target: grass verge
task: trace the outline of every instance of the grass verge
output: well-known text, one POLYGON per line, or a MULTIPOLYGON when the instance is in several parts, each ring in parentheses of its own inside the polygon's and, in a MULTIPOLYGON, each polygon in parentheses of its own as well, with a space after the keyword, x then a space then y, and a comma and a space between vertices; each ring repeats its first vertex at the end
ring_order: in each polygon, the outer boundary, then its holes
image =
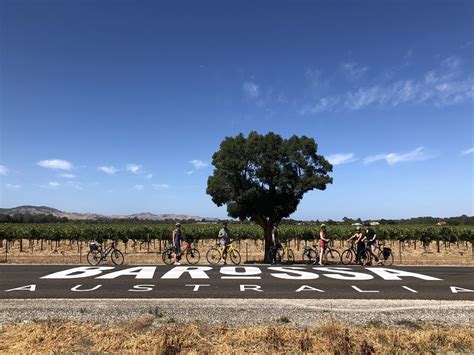
POLYGON ((88 323, 53 320, 4 325, 0 331, 0 353, 48 353, 67 352, 90 353, 113 352, 170 354, 181 353, 240 353, 244 352, 261 353, 293 353, 297 352, 339 354, 436 353, 474 353, 474 326, 463 327, 421 323, 415 325, 401 323, 389 326, 379 323, 369 324, 364 326, 346 325, 335 321, 331 321, 303 329, 280 322, 263 326, 234 326, 191 323, 161 322, 151 313, 136 319, 116 324, 88 323))

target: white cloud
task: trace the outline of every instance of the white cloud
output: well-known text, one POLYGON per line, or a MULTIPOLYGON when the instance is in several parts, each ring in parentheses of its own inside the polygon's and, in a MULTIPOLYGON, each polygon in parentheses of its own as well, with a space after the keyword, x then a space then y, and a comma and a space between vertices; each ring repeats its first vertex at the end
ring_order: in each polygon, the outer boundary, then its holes
POLYGON ((256 83, 252 82, 244 82, 242 86, 242 91, 243 89, 244 94, 247 98, 254 99, 258 98, 260 95, 260 89, 258 85, 256 83))
POLYGON ((461 152, 461 156, 462 155, 465 156, 463 155, 473 154, 474 152, 474 147, 467 149, 461 152))
POLYGON ((364 164, 369 164, 377 161, 384 160, 390 165, 393 165, 401 162, 405 162, 420 161, 429 159, 434 157, 424 152, 424 147, 419 147, 412 151, 405 153, 398 153, 380 154, 372 156, 369 156, 364 159, 364 164))
POLYGON ((360 78, 368 71, 368 67, 359 65, 357 63, 353 62, 348 62, 350 63, 343 63, 341 66, 344 72, 348 78, 352 80, 356 80, 360 78))
POLYGON ((53 181, 54 182, 49 182, 45 185, 40 185, 40 187, 48 189, 56 189, 61 186, 60 183, 53 181))
POLYGON ((327 160, 333 165, 339 165, 348 163, 353 162, 357 160, 358 159, 354 158, 354 153, 342 153, 338 154, 328 155, 327 160))
POLYGON ((460 65, 460 60, 458 57, 454 56, 450 56, 442 61, 441 64, 441 65, 450 69, 457 69, 460 65))
POLYGON ((136 184, 138 185, 134 185, 133 188, 134 190, 141 191, 144 189, 144 186, 140 184, 136 184))
POLYGON ((5 184, 6 189, 9 190, 17 190, 21 189, 21 185, 17 184, 12 184, 6 183, 8 184, 5 184))
POLYGON ((208 166, 208 163, 201 160, 191 160, 190 162, 194 167, 196 169, 202 169, 208 166))
MULTIPOLYGON (((302 114, 315 114, 330 111, 355 111, 370 107, 394 107, 404 104, 415 104, 428 103, 438 107, 458 104, 474 100, 474 74, 465 75, 461 70, 461 61, 456 57, 452 56, 442 60, 437 69, 425 72, 423 76, 417 79, 411 79, 393 80, 369 86, 364 86, 336 95, 321 97, 313 102, 306 103, 298 112, 302 114)), ((347 70, 355 70, 349 66, 347 70)))
POLYGON ((64 174, 60 174, 59 176, 67 179, 72 179, 76 177, 76 175, 69 173, 62 173, 64 174))
POLYGON ((194 172, 194 170, 191 170, 187 172, 187 175, 192 175, 194 172))
POLYGON ((145 175, 146 180, 147 179, 151 179, 153 176, 153 174, 151 173, 149 173, 145 175))
POLYGON ((117 171, 118 173, 118 168, 117 170, 114 166, 100 166, 96 169, 110 175, 114 175, 117 171))
POLYGON ((4 175, 2 176, 8 175, 6 174, 10 171, 9 170, 6 166, 0 165, 0 175, 4 175))
POLYGON ((316 103, 311 105, 307 105, 302 108, 299 112, 299 113, 303 115, 308 113, 313 114, 331 110, 339 104, 340 100, 340 98, 336 97, 326 97, 321 99, 316 103))
POLYGON ((169 189, 170 186, 167 184, 153 184, 154 189, 158 190, 162 190, 169 189))
POLYGON ((143 167, 141 165, 133 164, 128 164, 126 168, 127 170, 128 171, 134 173, 132 174, 137 174, 141 171, 139 170, 143 167))
POLYGON ((45 168, 52 169, 64 170, 69 171, 73 169, 73 164, 65 160, 57 159, 51 159, 49 160, 43 160, 39 161, 36 163, 37 165, 45 168))

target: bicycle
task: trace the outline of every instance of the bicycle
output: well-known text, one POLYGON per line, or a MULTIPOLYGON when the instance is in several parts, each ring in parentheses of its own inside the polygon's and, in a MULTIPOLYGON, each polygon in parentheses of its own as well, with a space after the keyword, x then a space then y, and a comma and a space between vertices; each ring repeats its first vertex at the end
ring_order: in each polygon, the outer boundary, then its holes
POLYGON ((358 264, 362 265, 366 265, 367 264, 369 259, 370 259, 370 255, 365 248, 359 252, 359 257, 357 257, 357 252, 356 243, 352 242, 350 247, 346 249, 341 253, 341 257, 340 260, 343 265, 349 265, 354 259, 358 264))
MULTIPOLYGON (((222 258, 223 260, 224 249, 226 246, 217 244, 217 245, 212 247, 208 250, 206 254, 206 258, 209 263, 210 264, 214 265, 219 263, 222 258)), ((229 256, 231 261, 234 265, 239 265, 241 261, 241 256, 239 251, 234 247, 234 243, 232 242, 227 245, 227 256, 229 256)))
MULTIPOLYGON (((191 247, 191 243, 187 242, 184 242, 179 254, 182 255, 184 254, 186 259, 188 263, 193 265, 198 263, 200 259, 200 255, 199 251, 195 248, 191 247)), ((165 264, 170 265, 176 262, 176 256, 175 250, 173 246, 167 246, 162 253, 162 259, 165 264)))
MULTIPOLYGON (((390 266, 393 264, 394 260, 394 256, 391 248, 385 247, 381 244, 380 243, 376 245, 374 252, 381 264, 381 265, 386 266, 390 266)), ((368 264, 372 264, 373 255, 367 251, 368 257, 369 255, 368 264)))
POLYGON ((122 265, 124 261, 124 256, 122 252, 116 248, 116 241, 112 241, 111 245, 104 251, 102 251, 102 246, 94 242, 90 243, 89 246, 90 249, 87 255, 87 260, 90 265, 98 265, 103 261, 107 261, 107 257, 110 253, 112 262, 116 265, 122 265))
MULTIPOLYGON (((331 240, 330 240, 326 243, 326 247, 324 248, 323 257, 323 263, 326 264, 339 264, 341 260, 341 254, 335 249, 330 246, 331 242, 331 240)), ((316 264, 318 262, 317 259, 312 263, 316 264)), ((320 251, 319 250, 318 255, 319 256, 320 255, 320 251)))
POLYGON ((273 264, 278 264, 283 262, 287 264, 292 264, 296 261, 295 260, 294 254, 291 248, 289 247, 287 242, 286 241, 282 247, 283 252, 282 254, 278 253, 278 248, 274 247, 276 246, 271 246, 269 250, 268 257, 270 263, 273 264))
POLYGON ((302 262, 307 264, 311 264, 315 262, 315 261, 319 259, 319 252, 315 245, 311 246, 305 246, 302 253, 302 262))

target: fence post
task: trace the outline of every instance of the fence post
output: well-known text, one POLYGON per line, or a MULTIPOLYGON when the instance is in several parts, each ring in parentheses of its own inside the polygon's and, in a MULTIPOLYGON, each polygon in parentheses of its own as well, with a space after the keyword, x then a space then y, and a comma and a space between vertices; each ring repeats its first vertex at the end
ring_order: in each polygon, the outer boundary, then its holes
POLYGON ((399 240, 399 263, 402 264, 402 249, 401 245, 402 241, 399 240))

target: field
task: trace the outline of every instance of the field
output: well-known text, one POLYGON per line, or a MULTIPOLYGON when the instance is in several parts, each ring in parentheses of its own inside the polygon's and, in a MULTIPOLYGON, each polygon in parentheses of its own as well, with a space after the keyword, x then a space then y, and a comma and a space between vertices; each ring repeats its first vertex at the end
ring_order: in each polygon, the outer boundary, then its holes
MULTIPOLYGON (((85 263, 88 250, 88 242, 93 240, 104 243, 114 240, 118 240, 118 246, 125 254, 127 264, 142 263, 162 263, 160 255, 164 247, 170 243, 173 224, 115 223, 65 223, 63 224, 0 224, 0 261, 14 263, 85 263)), ((474 235, 474 226, 433 226, 392 225, 375 227, 380 242, 393 250, 396 264, 474 264, 472 246, 474 235)), ((231 224, 232 237, 237 239, 236 244, 242 255, 242 262, 247 263, 262 262, 264 251, 263 233, 260 227, 254 225, 238 224, 231 224)), ((313 245, 318 232, 317 225, 284 225, 280 228, 282 238, 295 253, 296 261, 301 260, 302 249, 307 245, 313 245)), ((205 262, 205 252, 217 242, 216 238, 220 226, 216 224, 186 224, 182 227, 185 239, 192 241, 201 254, 201 263, 205 262)), ((353 227, 345 225, 328 226, 328 232, 335 248, 341 251, 349 246, 345 239, 353 233, 353 227)))
POLYGON ((155 315, 145 315, 137 319, 105 326, 97 322, 82 323, 75 321, 33 321, 25 323, 5 325, 0 332, 0 353, 51 352, 97 353, 108 352, 153 353, 161 354, 234 353, 250 352, 255 353, 294 353, 298 352, 313 353, 336 354, 439 353, 453 352, 466 353, 474 352, 474 326, 452 326, 407 322, 402 322, 393 326, 387 326, 380 323, 374 323, 362 326, 346 325, 333 320, 303 329, 286 323, 287 319, 283 318, 274 323, 266 325, 238 326, 216 325, 197 323, 158 323, 155 315))

